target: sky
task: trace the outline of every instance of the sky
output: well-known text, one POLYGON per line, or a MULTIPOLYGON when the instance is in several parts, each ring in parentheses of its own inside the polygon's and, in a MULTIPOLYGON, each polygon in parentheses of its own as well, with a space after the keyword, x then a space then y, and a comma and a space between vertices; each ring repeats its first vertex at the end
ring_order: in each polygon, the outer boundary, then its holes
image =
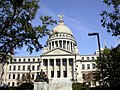
MULTIPOLYGON (((78 48, 81 55, 87 55, 92 54, 98 49, 97 38, 96 36, 88 36, 88 33, 92 33, 95 32, 99 33, 100 39, 101 48, 104 48, 104 44, 105 45, 110 48, 113 47, 117 46, 120 42, 118 39, 118 37, 114 37, 109 33, 107 33, 106 29, 101 26, 100 19, 102 18, 100 15, 101 11, 105 10, 110 11, 111 11, 111 8, 109 8, 101 1, 103 0, 40 0, 40 8, 37 13, 36 17, 32 22, 34 26, 38 25, 40 24, 39 17, 41 15, 47 15, 52 16, 53 19, 59 21, 59 19, 58 15, 62 15, 64 16, 63 18, 65 25, 69 27, 71 30, 73 34, 75 39, 76 39, 78 48)), ((26 47, 23 47, 23 49, 18 50, 15 50, 16 56, 34 56, 38 56, 42 54, 42 50, 38 52, 34 52, 30 55, 29 52, 26 52, 26 47)), ((40 41, 44 47, 48 37, 43 37, 45 38, 40 39, 40 41)), ((55 25, 48 28, 51 30, 55 27, 55 25)))

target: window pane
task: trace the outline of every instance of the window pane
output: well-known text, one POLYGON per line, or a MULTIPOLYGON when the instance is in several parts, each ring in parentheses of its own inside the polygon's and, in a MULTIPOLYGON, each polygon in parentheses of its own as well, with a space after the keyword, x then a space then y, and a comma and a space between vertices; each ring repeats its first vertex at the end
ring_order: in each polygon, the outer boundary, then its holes
POLYGON ((67 71, 63 71, 63 76, 66 77, 67 77, 67 71))
POLYGON ((82 65, 82 69, 85 69, 85 65, 83 63, 82 65))
POLYGON ((90 64, 87 64, 87 69, 90 69, 90 64))
POLYGON ((60 75, 60 71, 57 71, 57 76, 59 79, 60 75))
POLYGON ((87 57, 87 60, 89 60, 89 57, 87 57))
POLYGON ((54 76, 54 71, 51 71, 51 78, 55 77, 54 76))
POLYGON ((60 66, 60 59, 56 59, 56 65, 59 66, 60 66))

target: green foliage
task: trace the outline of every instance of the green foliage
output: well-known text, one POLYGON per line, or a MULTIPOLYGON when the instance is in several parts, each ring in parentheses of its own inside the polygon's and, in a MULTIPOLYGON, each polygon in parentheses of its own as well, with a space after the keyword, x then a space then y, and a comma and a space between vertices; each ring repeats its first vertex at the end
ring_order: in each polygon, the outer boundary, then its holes
POLYGON ((83 79, 85 83, 88 83, 88 86, 90 82, 94 82, 94 72, 92 71, 88 71, 83 74, 83 79))
MULTIPOLYGON (((33 27, 35 26, 32 25, 32 21, 35 17, 36 13, 39 8, 39 0, 1 0, 0 3, 0 37, 0 55, 2 51, 3 54, 4 52, 4 56, 6 56, 10 53, 14 53, 10 51, 14 50, 12 49, 22 48, 24 45, 27 46, 27 52, 28 50, 31 54, 33 51, 33 50, 38 51, 42 48, 42 46, 40 42, 40 38, 42 38, 47 35, 49 35, 49 31, 48 26, 51 25, 52 25, 57 22, 51 19, 53 18, 49 16, 40 16, 39 20, 40 18, 41 25, 33 27)), ((7 58, 3 57, 2 57, 1 61, 2 60, 7 58)))
POLYGON ((120 0, 103 0, 104 3, 109 7, 113 9, 113 11, 111 12, 105 11, 107 10, 101 12, 103 13, 99 14, 102 16, 101 22, 103 27, 108 29, 107 30, 107 31, 112 33, 113 36, 120 36, 120 0))
POLYGON ((19 78, 16 79, 18 85, 21 85, 23 83, 33 83, 34 81, 34 80, 29 73, 25 73, 27 74, 24 74, 19 78))
POLYGON ((72 90, 89 90, 89 87, 84 84, 80 83, 73 83, 72 86, 72 90))
POLYGON ((21 84, 18 88, 18 90, 29 90, 27 89, 32 90, 33 90, 34 86, 33 84, 29 83, 25 83, 21 84))
POLYGON ((101 62, 99 58, 98 59, 96 63, 97 63, 97 66, 98 70, 96 74, 96 80, 97 80, 102 83, 104 83, 102 84, 106 87, 116 87, 120 86, 120 76, 119 78, 120 74, 120 46, 119 44, 116 48, 110 49, 106 48, 103 52, 101 58, 101 62), (103 73, 102 71, 101 69, 103 69, 103 73), (104 79, 103 80, 103 81, 100 80, 104 79))

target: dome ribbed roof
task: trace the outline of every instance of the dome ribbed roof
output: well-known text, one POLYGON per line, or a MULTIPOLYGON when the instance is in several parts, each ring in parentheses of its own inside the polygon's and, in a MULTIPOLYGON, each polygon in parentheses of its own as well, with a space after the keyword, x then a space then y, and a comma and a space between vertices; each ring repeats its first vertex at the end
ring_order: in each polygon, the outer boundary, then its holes
POLYGON ((65 25, 63 20, 62 19, 61 17, 60 20, 57 26, 53 28, 53 32, 64 33, 71 34, 72 36, 72 31, 65 25))
POLYGON ((66 26, 63 24, 58 24, 57 26, 53 28, 53 32, 64 33, 71 34, 72 36, 72 33, 70 29, 66 26))

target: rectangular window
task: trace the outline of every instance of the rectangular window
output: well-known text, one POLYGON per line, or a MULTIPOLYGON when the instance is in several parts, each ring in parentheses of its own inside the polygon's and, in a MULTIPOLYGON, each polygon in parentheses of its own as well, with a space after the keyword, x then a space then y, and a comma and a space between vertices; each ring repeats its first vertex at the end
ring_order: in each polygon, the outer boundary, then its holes
POLYGON ((82 68, 84 71, 85 67, 85 64, 82 64, 82 68))
POLYGON ((65 67, 67 64, 67 59, 62 59, 62 62, 65 67))
POLYGON ((71 57, 69 60, 69 65, 71 65, 72 67, 73 63, 73 59, 71 57))
POLYGON ((60 59, 56 59, 56 65, 59 66, 60 66, 60 59))
POLYGON ((89 57, 87 57, 87 60, 89 60, 89 57))
POLYGON ((92 57, 92 60, 94 60, 94 57, 92 57))
POLYGON ((25 70, 25 66, 23 66, 23 70, 25 70))
POLYGON ((11 78, 11 74, 9 74, 9 80, 11 78))
POLYGON ((35 58, 33 58, 33 62, 35 62, 35 58))
POLYGON ((57 77, 60 78, 60 71, 57 71, 57 77))
POLYGON ((18 70, 20 70, 20 66, 18 66, 18 70))
POLYGON ((32 70, 35 70, 35 66, 32 66, 32 70))
POLYGON ((13 70, 16 70, 16 66, 15 67, 14 65, 13 70))
POLYGON ((28 59, 28 62, 30 62, 30 59, 28 59))
POLYGON ((15 74, 13 74, 13 79, 15 79, 15 74))
POLYGON ((23 62, 26 62, 26 59, 23 59, 23 62))
POLYGON ((16 62, 16 59, 14 59, 14 62, 16 62))
POLYGON ((21 62, 21 59, 19 59, 19 62, 21 62))
POLYGON ((54 76, 54 71, 51 71, 51 78, 55 77, 54 76))
POLYGON ((52 59, 50 59, 50 65, 53 66, 54 66, 54 60, 52 59))
POLYGON ((34 81, 34 74, 32 74, 32 78, 34 81))
POLYGON ((37 69, 38 71, 40 67, 40 66, 38 64, 37 69))
POLYGON ((9 66, 9 70, 11 70, 11 66, 9 66))
POLYGON ((63 71, 63 76, 66 77, 67 77, 67 71, 65 71, 67 70, 63 71))
POLYGON ((90 64, 87 64, 87 69, 90 69, 90 64))
POLYGON ((92 67, 93 70, 94 68, 95 70, 96 66, 93 62, 92 67))
POLYGON ((48 60, 47 59, 43 59, 43 65, 46 66, 47 66, 48 62, 48 60))
POLYGON ((29 67, 28 65, 27 70, 30 70, 30 66, 29 67))
POLYGON ((20 79, 20 74, 19 75, 18 73, 17 78, 20 79))
POLYGON ((84 60, 84 57, 82 57, 82 60, 84 60))
POLYGON ((14 86, 14 82, 12 82, 12 86, 14 86))

